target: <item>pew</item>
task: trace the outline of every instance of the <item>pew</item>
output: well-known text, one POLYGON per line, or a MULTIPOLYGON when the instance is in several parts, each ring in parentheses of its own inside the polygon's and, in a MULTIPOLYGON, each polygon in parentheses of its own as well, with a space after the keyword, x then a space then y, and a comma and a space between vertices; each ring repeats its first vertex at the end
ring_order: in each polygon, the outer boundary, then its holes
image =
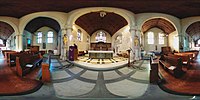
POLYGON ((195 61, 196 60, 198 55, 198 51, 189 51, 185 52, 173 53, 176 55, 182 55, 180 56, 185 55, 189 55, 192 61, 195 61))
POLYGON ((12 53, 16 53, 16 51, 8 51, 4 52, 5 56, 4 57, 6 60, 7 62, 9 58, 8 55, 12 53))
MULTIPOLYGON (((16 57, 20 57, 20 56, 28 54, 28 52, 17 52, 13 53, 10 53, 8 56, 8 64, 11 68, 11 66, 16 66, 16 57)), ((31 54, 30 53, 30 55, 31 55, 31 54)))
POLYGON ((175 77, 178 78, 182 76, 185 72, 183 71, 182 67, 183 61, 182 63, 182 58, 175 57, 171 56, 161 55, 161 57, 159 61, 159 64, 167 71, 175 77))
POLYGON ((5 59, 5 52, 12 52, 14 50, 2 50, 2 52, 5 59))
POLYGON ((41 66, 41 64, 43 60, 41 54, 34 55, 26 54, 24 55, 19 56, 21 57, 16 57, 16 68, 17 74, 21 77, 27 74, 32 71, 35 67, 37 67, 41 66))
MULTIPOLYGON (((159 74, 158 71, 158 60, 156 59, 155 61, 151 55, 150 60, 150 78, 149 76, 150 80, 150 83, 155 84, 157 84, 158 83, 160 78, 161 78, 159 74)), ((162 80, 163 79, 161 79, 161 80, 162 80)))
POLYGON ((192 54, 186 55, 181 55, 183 54, 180 55, 176 53, 168 55, 169 56, 177 58, 181 58, 183 63, 183 66, 187 68, 188 69, 192 68, 191 67, 191 63, 190 65, 191 61, 192 54))

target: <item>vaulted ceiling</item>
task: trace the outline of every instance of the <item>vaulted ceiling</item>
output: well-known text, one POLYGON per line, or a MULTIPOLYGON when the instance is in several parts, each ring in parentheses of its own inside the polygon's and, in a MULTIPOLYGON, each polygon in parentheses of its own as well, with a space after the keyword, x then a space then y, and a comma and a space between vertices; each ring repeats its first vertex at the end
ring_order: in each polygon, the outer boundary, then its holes
POLYGON ((174 26, 168 21, 164 19, 160 18, 154 18, 156 19, 151 19, 145 22, 142 27, 142 32, 144 32, 144 33, 148 31, 150 29, 156 27, 162 30, 163 30, 164 33, 169 34, 175 31, 176 30, 174 26))
POLYGON ((136 14, 139 13, 143 13, 154 12, 170 14, 179 18, 183 18, 187 17, 200 15, 200 0, 58 0, 9 0, 1 0, 0 3, 0 16, 10 16, 19 18, 25 15, 36 12, 47 11, 54 11, 69 12, 76 9, 80 8, 91 7, 114 7, 126 9, 136 14))
POLYGON ((198 41, 196 40, 200 39, 200 21, 199 21, 197 22, 196 22, 192 24, 187 28, 186 33, 192 37, 194 41, 198 41))
POLYGON ((123 17, 119 15, 114 13, 102 12, 93 12, 86 14, 78 18, 75 22, 75 24, 76 24, 83 28, 88 33, 91 35, 96 31, 99 30, 104 30, 108 32, 111 36, 115 33, 120 29, 128 24, 128 23, 123 17), (100 13, 105 14, 104 16, 100 16, 100 13))
POLYGON ((59 23, 55 20, 50 18, 44 17, 39 17, 37 18, 36 18, 32 20, 26 25, 25 30, 29 31, 30 33, 34 33, 35 32, 40 28, 44 26, 45 26, 49 27, 53 29, 58 33, 60 29, 60 27, 59 23))
POLYGON ((1 22, 0 20, 0 39, 5 40, 12 34, 14 33, 14 29, 12 28, 13 27, 8 24, 4 22, 1 22))

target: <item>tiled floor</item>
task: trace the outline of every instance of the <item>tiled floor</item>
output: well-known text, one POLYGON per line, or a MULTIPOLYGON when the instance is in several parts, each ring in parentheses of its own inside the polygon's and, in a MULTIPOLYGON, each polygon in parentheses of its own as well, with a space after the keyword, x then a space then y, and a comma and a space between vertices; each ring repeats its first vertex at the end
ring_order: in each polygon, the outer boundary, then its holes
MULTIPOLYGON (((189 100, 193 98, 193 96, 183 96, 170 94, 163 91, 156 85, 149 84, 149 61, 142 61, 136 62, 135 67, 137 68, 129 68, 126 66, 122 68, 117 69, 108 71, 94 71, 86 69, 81 67, 70 65, 68 62, 56 59, 53 59, 51 68, 52 82, 50 83, 44 84, 41 89, 34 93, 25 95, 17 96, 2 96, 1 95, 0 100, 9 100, 13 99, 18 100, 38 100, 42 99, 47 100, 45 99, 52 100, 73 99, 77 100, 78 99, 91 99, 89 100, 96 99, 111 99, 115 100, 120 99, 127 99, 134 100, 132 99, 141 100, 147 100, 145 99, 152 100, 160 99, 165 100, 189 100), (142 65, 142 70, 140 70, 136 67, 141 67, 142 65)), ((195 100, 200 99, 200 97, 196 97, 195 100)))

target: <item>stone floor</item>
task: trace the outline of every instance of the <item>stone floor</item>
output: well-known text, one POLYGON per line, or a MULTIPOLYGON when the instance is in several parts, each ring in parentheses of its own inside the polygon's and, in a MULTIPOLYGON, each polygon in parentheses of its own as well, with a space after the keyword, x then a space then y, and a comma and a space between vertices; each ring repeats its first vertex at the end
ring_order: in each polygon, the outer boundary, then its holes
POLYGON ((146 100, 144 99, 153 100, 157 99, 168 100, 187 100, 194 99, 198 100, 200 97, 175 95, 167 93, 162 90, 156 85, 149 84, 149 61, 139 61, 134 64, 135 68, 125 66, 121 68, 113 70, 107 71, 94 71, 90 70, 70 64, 68 62, 56 59, 52 59, 51 68, 52 83, 44 84, 38 91, 31 94, 16 96, 0 96, 0 100, 9 100, 13 99, 18 100, 37 100, 44 99, 52 100, 71 99, 78 100, 76 99, 94 100, 92 99, 107 100, 111 99, 116 100, 122 100, 126 99, 135 100, 146 100))

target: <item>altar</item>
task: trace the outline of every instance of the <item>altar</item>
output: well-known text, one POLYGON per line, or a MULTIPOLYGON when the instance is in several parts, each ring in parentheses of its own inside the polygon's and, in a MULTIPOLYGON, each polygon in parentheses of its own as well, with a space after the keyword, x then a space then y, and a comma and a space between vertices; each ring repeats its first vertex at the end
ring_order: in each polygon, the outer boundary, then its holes
POLYGON ((96 59, 109 59, 113 58, 113 51, 88 51, 89 55, 89 58, 96 59))

